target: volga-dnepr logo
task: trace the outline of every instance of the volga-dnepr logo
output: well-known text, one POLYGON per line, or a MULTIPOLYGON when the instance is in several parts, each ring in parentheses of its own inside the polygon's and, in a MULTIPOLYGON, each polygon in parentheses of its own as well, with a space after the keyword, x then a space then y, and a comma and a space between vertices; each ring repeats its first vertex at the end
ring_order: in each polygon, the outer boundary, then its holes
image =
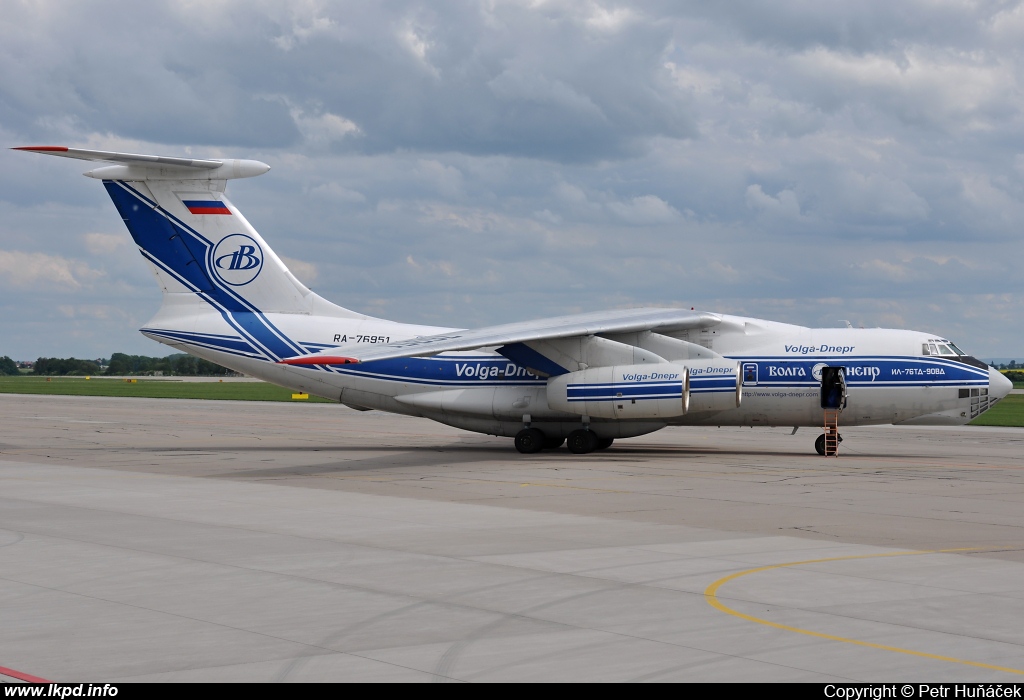
POLYGON ((212 259, 212 270, 219 280, 231 286, 242 286, 250 283, 258 276, 262 268, 264 255, 260 246, 253 238, 243 234, 231 234, 220 241, 213 250, 212 259))

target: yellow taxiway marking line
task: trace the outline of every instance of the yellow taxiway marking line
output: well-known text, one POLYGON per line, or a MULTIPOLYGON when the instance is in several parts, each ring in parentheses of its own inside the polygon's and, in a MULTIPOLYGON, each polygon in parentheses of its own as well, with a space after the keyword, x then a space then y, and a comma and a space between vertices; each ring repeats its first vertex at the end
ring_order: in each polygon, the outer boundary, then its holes
POLYGON ((738 572, 719 579, 708 586, 704 593, 706 601, 717 610, 742 619, 774 628, 818 638, 919 657, 1020 675, 1024 675, 1024 670, 999 666, 939 655, 843 637, 786 625, 743 613, 727 606, 718 599, 717 595, 720 588, 724 585, 739 578, 764 571, 810 564, 861 559, 972 551, 978 551, 979 547, 922 551, 912 551, 827 558, 798 561, 758 567, 738 572))

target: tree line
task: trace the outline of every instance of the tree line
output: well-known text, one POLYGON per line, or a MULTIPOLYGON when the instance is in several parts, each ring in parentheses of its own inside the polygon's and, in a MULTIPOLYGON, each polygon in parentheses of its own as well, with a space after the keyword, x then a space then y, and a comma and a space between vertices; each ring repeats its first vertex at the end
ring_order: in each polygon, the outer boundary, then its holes
POLYGON ((1018 383, 1024 383, 1024 370, 1009 370, 1004 372, 1004 375, 1013 382, 1018 383))
POLYGON ((221 376, 234 374, 234 370, 229 369, 215 363, 186 354, 177 354, 162 358, 114 353, 110 359, 105 374, 112 375, 149 374, 155 372, 161 372, 165 375, 190 376, 221 376))
MULTIPOLYGON (((166 357, 153 357, 115 353, 107 360, 90 360, 73 358, 37 358, 31 374, 45 376, 98 376, 151 375, 157 373, 170 376, 224 376, 234 374, 234 371, 212 362, 184 354, 177 354, 166 357)), ((5 355, 0 360, 0 375, 19 375, 16 363, 5 355)))

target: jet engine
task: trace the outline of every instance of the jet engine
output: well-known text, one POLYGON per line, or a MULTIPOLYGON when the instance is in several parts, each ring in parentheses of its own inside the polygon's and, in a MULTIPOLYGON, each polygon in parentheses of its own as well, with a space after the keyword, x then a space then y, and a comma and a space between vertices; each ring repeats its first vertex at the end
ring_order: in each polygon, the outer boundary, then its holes
POLYGON ((716 412, 740 407, 742 399, 742 379, 739 363, 721 358, 714 360, 688 360, 684 362, 690 373, 690 398, 689 413, 716 412))
POLYGON ((668 363, 653 363, 636 365, 596 367, 553 377, 547 382, 547 400, 550 408, 595 418, 618 419, 645 419, 678 417, 687 413, 690 399, 690 372, 685 365, 668 363))

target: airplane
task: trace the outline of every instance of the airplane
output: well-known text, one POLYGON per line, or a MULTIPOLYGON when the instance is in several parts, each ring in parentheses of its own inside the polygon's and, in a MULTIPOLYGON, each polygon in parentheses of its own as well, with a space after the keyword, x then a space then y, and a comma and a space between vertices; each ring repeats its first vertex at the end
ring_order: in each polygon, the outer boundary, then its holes
POLYGON ((608 449, 615 440, 645 435, 669 426, 774 426, 824 428, 814 443, 818 454, 837 454, 839 410, 844 425, 965 425, 1008 394, 1013 384, 1000 373, 935 333, 893 329, 813 328, 739 316, 673 308, 637 308, 578 314, 467 330, 400 323, 366 315, 333 304, 304 287, 225 195, 226 181, 265 174, 271 167, 254 160, 178 158, 51 146, 25 146, 14 150, 107 163, 84 174, 102 182, 163 292, 162 307, 140 331, 154 341, 294 391, 324 397, 360 411, 377 410, 425 418, 473 432, 514 438, 515 449, 526 454, 567 446, 575 455, 608 449), (832 428, 825 425, 826 410, 832 410, 832 428))

